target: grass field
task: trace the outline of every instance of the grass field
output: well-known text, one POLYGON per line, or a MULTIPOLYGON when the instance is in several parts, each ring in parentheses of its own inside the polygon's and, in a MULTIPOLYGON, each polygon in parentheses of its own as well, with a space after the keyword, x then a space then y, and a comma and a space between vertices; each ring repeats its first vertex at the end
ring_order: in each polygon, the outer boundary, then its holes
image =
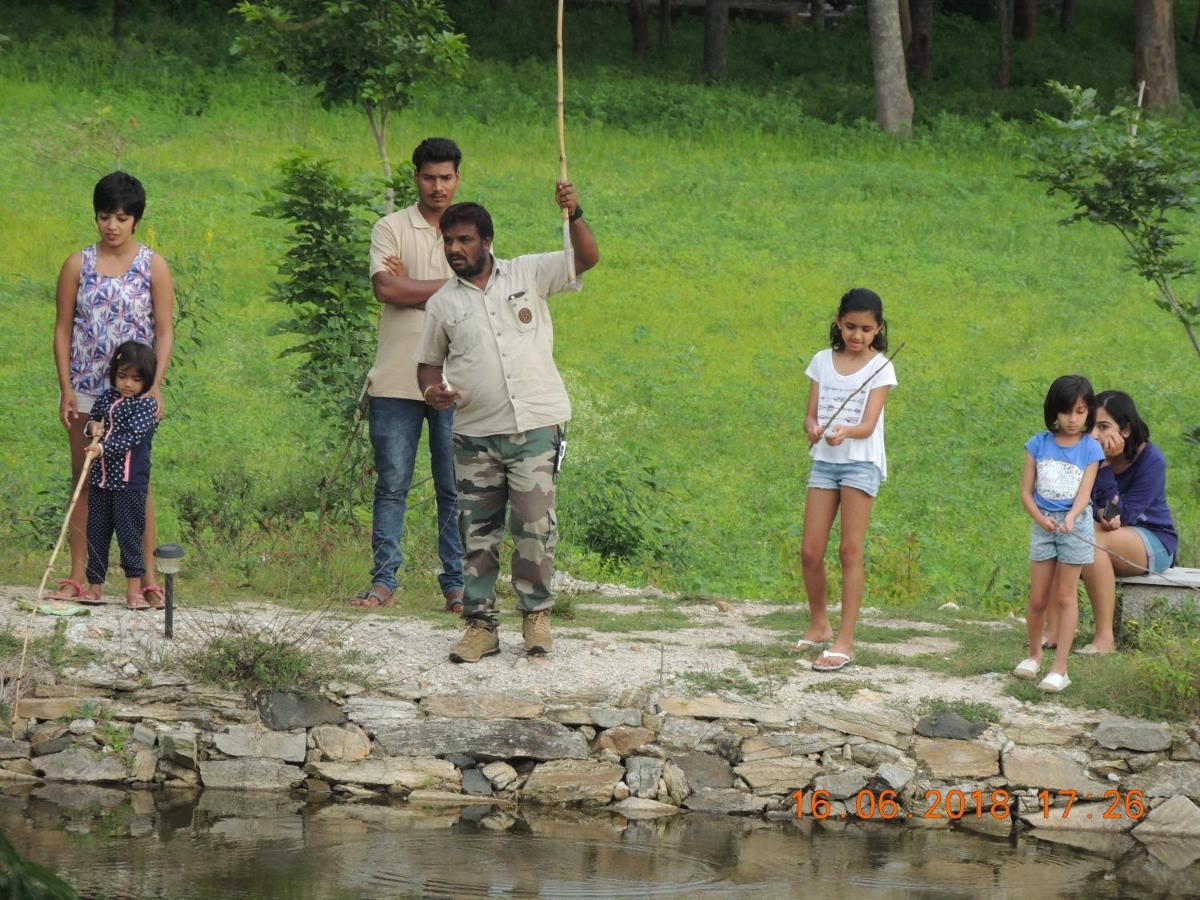
MULTIPOLYGON (((600 63, 603 48, 625 39, 614 13, 596 46, 582 57, 571 89, 583 113, 568 124, 571 171, 604 255, 582 294, 554 301, 557 357, 575 404, 570 457, 561 485, 562 565, 577 575, 654 581, 675 589, 801 600, 797 556, 807 461, 802 429, 806 362, 824 343, 837 297, 850 286, 871 286, 885 299, 900 382, 888 407, 889 480, 876 507, 868 549, 867 602, 957 602, 994 611, 1024 605, 1028 521, 1016 498, 1023 441, 1041 426, 1041 397, 1055 375, 1077 371, 1134 395, 1170 463, 1169 494, 1181 530, 1181 563, 1199 563, 1200 366, 1178 326, 1152 305, 1152 289, 1126 271, 1118 237, 1086 226, 1058 227, 1066 208, 1020 177, 1029 125, 955 115, 966 103, 940 80, 928 95, 937 120, 902 142, 850 122, 871 112, 860 59, 837 84, 814 89, 830 122, 775 107, 801 91, 802 73, 782 71, 765 97, 738 63, 731 86, 710 90, 600 63), (581 515, 624 478, 654 539, 628 560, 605 559, 586 548, 581 515)), ((200 344, 182 347, 154 460, 163 538, 189 542, 188 572, 216 593, 328 597, 359 586, 367 571, 368 536, 350 523, 313 535, 314 485, 331 461, 315 452, 314 424, 290 392, 283 340, 267 332, 284 314, 266 298, 283 245, 279 224, 253 215, 284 156, 299 146, 333 158, 347 175, 371 174, 378 165, 364 117, 351 109, 323 110, 305 93, 181 33, 113 60, 82 19, 25 16, 0 64, 0 190, 11 213, 0 218, 1 407, 8 413, 0 439, 0 563, 11 580, 39 576, 68 484, 50 345, 55 274, 66 255, 93 239, 90 187, 114 162, 114 140, 121 140, 120 163, 147 183, 151 201, 140 233, 179 269, 183 286, 209 283, 204 304, 213 317, 200 344), (185 502, 208 518, 206 527, 185 535, 180 513, 185 502)), ((433 89, 392 126, 394 160, 429 133, 452 134, 467 155, 459 198, 480 200, 494 212, 501 256, 555 247, 559 231, 551 192, 557 169, 550 63, 500 51, 503 40, 472 19, 480 50, 462 90, 433 89)), ((407 537, 409 590, 431 593, 433 512, 426 484, 417 489, 407 537)), ((1115 89, 1116 51, 1070 71, 1071 46, 1045 40, 1037 78, 1094 74, 1115 89)), ((983 44, 976 30, 957 24, 966 37, 946 42, 947 59, 983 44)), ((1194 85, 1198 65, 1181 44, 1182 79, 1194 85)), ((676 53, 685 54, 695 30, 680 28, 676 53)), ((755 36, 737 25, 734 50, 755 36)))

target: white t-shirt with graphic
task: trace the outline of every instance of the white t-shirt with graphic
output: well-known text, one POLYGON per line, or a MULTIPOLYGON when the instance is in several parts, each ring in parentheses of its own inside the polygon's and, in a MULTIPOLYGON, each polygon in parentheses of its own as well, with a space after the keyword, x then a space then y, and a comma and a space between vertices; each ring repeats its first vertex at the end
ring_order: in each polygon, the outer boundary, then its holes
MULTIPOLYGON (((852 375, 840 375, 833 366, 833 350, 827 349, 815 354, 806 371, 806 375, 819 386, 817 421, 822 427, 829 423, 826 433, 836 425, 855 426, 860 423, 872 390, 881 387, 899 385, 892 362, 884 362, 883 354, 878 354, 852 375), (848 401, 833 421, 828 421, 848 397, 848 401), (862 390, 858 390, 865 382, 869 382, 862 390)), ((882 410, 871 436, 861 439, 847 439, 837 446, 830 446, 823 438, 811 446, 810 453, 813 459, 829 463, 870 462, 879 468, 882 481, 887 479, 886 454, 884 440, 884 413, 882 410)))
POLYGON ((1105 458, 1100 444, 1089 435, 1083 435, 1075 444, 1066 447, 1059 445, 1050 431, 1042 431, 1026 442, 1025 447, 1035 462, 1036 470, 1034 497, 1037 506, 1044 511, 1069 511, 1077 495, 1087 466, 1105 458))

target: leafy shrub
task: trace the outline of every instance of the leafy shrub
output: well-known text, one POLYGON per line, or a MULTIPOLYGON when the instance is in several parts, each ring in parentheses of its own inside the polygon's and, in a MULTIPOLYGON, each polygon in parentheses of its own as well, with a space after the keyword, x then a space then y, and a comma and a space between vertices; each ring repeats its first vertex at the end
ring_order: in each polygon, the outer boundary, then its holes
POLYGON ((586 460, 575 470, 569 491, 563 491, 563 509, 560 519, 576 543, 604 558, 628 561, 643 560, 669 562, 675 557, 685 524, 679 521, 669 509, 670 493, 654 467, 634 458, 629 453, 620 452, 601 461, 586 460))
POLYGON ((336 641, 322 609, 305 613, 288 611, 276 614, 268 624, 256 623, 231 607, 230 617, 221 624, 215 625, 197 646, 182 653, 180 663, 191 676, 204 682, 252 690, 272 689, 315 690, 321 683, 346 676, 351 658, 334 647, 336 641))
POLYGON ((1152 652, 1141 653, 1134 657, 1134 665, 1144 702, 1145 716, 1159 718, 1195 718, 1200 715, 1200 637, 1184 636, 1160 641, 1152 652))
POLYGON ((287 305, 293 317, 275 325, 271 333, 296 335, 300 340, 284 349, 283 354, 303 357, 293 380, 298 393, 313 404, 326 421, 336 423, 353 420, 366 373, 366 361, 373 357, 376 305, 364 268, 369 239, 369 223, 365 214, 371 197, 335 171, 332 162, 302 154, 284 161, 280 167, 283 176, 272 200, 257 211, 260 216, 282 219, 293 229, 286 241, 289 247, 278 270, 283 279, 272 286, 272 298, 287 305))
POLYGON ((210 478, 211 492, 189 490, 179 494, 176 499, 176 508, 186 539, 200 547, 210 543, 236 545, 247 530, 254 522, 258 510, 254 495, 254 480, 241 462, 236 461, 218 469, 210 478))
POLYGON ((1150 607, 1142 619, 1126 621, 1123 626, 1125 642, 1140 651, 1132 656, 1133 667, 1138 676, 1131 690, 1138 695, 1146 715, 1167 718, 1200 717, 1200 608, 1195 601, 1190 600, 1179 606, 1167 607, 1165 603, 1150 607))

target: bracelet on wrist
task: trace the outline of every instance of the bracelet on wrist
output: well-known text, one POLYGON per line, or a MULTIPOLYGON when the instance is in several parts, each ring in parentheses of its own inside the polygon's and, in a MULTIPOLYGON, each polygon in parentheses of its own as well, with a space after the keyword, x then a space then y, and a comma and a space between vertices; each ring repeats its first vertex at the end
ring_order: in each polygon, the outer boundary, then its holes
POLYGON ((423 399, 428 403, 428 395, 429 391, 433 389, 439 385, 435 383, 429 385, 424 389, 423 394, 423 399))
POLYGON ((581 206, 577 204, 576 210, 569 215, 568 222, 573 223, 584 217, 584 212, 581 206))

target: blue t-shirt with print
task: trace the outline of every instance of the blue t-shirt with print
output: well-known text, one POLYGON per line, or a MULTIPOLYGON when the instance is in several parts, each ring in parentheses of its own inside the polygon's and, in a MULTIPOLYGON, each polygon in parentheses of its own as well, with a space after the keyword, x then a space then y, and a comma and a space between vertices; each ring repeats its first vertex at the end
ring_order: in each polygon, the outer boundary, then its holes
POLYGON ((1034 498, 1038 508, 1046 512, 1059 511, 1066 512, 1072 507, 1087 467, 1104 459, 1103 451, 1099 443, 1089 435, 1083 435, 1073 446, 1060 446, 1051 431, 1043 431, 1031 438, 1024 446, 1035 461, 1036 471, 1034 498))

